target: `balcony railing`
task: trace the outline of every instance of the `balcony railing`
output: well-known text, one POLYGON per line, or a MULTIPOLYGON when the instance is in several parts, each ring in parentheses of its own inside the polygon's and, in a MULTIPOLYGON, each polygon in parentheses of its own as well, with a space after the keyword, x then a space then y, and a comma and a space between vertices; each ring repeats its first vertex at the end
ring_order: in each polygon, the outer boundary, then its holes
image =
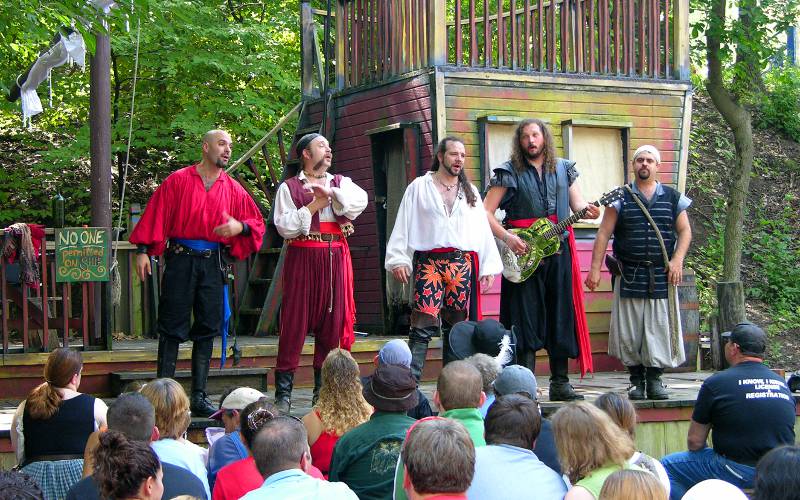
MULTIPOLYGON (((629 77, 644 79, 688 79, 688 0, 332 0, 336 6, 330 17, 330 40, 327 55, 319 36, 327 18, 327 11, 304 4, 303 30, 314 30, 313 36, 304 36, 304 45, 316 43, 314 47, 304 47, 304 58, 328 62, 336 71, 329 78, 331 88, 343 89, 378 82, 422 68, 447 65, 467 68, 500 69, 524 72, 629 77)), ((303 78, 314 79, 313 70, 310 64, 303 78)), ((323 72, 319 71, 318 81, 323 82, 323 72)))

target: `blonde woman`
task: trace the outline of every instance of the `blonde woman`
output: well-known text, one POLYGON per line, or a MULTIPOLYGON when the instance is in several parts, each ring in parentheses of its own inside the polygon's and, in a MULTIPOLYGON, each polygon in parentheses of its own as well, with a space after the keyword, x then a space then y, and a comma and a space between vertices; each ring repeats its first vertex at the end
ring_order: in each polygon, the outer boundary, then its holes
POLYGON ((32 390, 26 399, 18 407, 12 419, 10 434, 18 463, 24 472, 31 476, 41 488, 46 498, 64 498, 71 487, 82 478, 83 454, 88 439, 92 432, 106 425, 107 408, 103 401, 92 396, 78 392, 82 374, 82 358, 80 352, 69 348, 58 348, 49 354, 44 370, 44 382, 32 390))
POLYGON ((342 349, 334 349, 327 356, 322 367, 320 395, 316 406, 302 420, 307 431, 313 464, 320 469, 327 480, 331 458, 335 444, 344 433, 367 421, 372 413, 372 408, 363 397, 358 365, 349 352, 342 349))
POLYGON ((652 473, 640 470, 634 470, 620 470, 610 475, 604 483, 599 495, 599 500, 668 500, 668 494, 666 490, 659 480, 652 473))
POLYGON ((566 495, 564 500, 596 500, 605 481, 611 474, 622 469, 633 468, 640 469, 627 463, 634 451, 634 446, 630 436, 617 426, 606 413, 589 403, 581 402, 570 404, 559 409, 552 418, 553 429, 562 469, 573 485, 566 495))
POLYGON ((160 378, 147 383, 140 391, 151 403, 155 410, 155 423, 159 433, 159 439, 153 442, 151 446, 158 456, 159 460, 188 470, 201 480, 209 499, 211 495, 207 475, 207 450, 196 445, 185 439, 185 434, 191 421, 190 401, 182 386, 175 380, 168 378, 160 378))
MULTIPOLYGON (((614 422, 630 436, 631 440, 635 441, 635 430, 637 422, 637 416, 635 408, 627 395, 609 392, 603 394, 596 399, 594 403, 597 407, 609 415, 614 422)), ((666 471, 660 461, 640 451, 635 451, 628 461, 629 464, 638 466, 655 475, 658 480, 662 483, 668 494, 670 493, 670 482, 666 471)))

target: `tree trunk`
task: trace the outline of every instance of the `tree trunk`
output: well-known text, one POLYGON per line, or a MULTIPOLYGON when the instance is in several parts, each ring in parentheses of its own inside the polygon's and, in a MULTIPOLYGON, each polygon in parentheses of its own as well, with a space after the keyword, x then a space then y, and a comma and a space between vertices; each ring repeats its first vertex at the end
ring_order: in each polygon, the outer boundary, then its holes
POLYGON ((730 177, 724 238, 723 263, 723 281, 739 281, 741 274, 741 259, 743 224, 753 160, 753 139, 750 113, 739 101, 738 97, 730 93, 724 86, 720 53, 720 40, 719 33, 725 21, 726 0, 712 0, 709 15, 709 25, 706 32, 707 42, 708 82, 707 87, 713 102, 734 135, 735 161, 730 177))

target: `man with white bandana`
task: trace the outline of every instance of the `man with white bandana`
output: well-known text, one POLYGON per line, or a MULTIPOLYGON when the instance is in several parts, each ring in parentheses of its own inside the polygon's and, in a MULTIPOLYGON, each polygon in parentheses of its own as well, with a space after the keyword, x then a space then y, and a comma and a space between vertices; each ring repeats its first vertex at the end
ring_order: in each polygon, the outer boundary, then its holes
POLYGON ((686 359, 681 345, 676 349, 671 346, 668 296, 668 287, 674 287, 681 283, 683 263, 691 240, 691 230, 686 210, 692 201, 676 190, 659 182, 657 178, 661 157, 659 151, 652 145, 643 145, 636 150, 632 162, 634 180, 625 191, 623 199, 607 207, 594 244, 591 268, 585 283, 590 290, 594 290, 600 282, 600 269, 610 236, 614 234, 613 253, 621 265, 621 274, 613 276, 614 299, 612 307, 608 353, 622 361, 629 370, 632 387, 628 394, 631 400, 656 399, 668 399, 669 395, 661 381, 663 368, 678 366, 686 359), (664 265, 663 252, 655 231, 634 196, 644 205, 661 233, 669 260, 668 267, 664 265))

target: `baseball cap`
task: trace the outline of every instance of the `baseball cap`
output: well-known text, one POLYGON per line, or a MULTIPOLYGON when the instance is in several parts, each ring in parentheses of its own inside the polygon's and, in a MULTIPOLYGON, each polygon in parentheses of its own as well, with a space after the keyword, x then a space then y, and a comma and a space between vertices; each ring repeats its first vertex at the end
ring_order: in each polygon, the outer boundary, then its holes
POLYGON ((737 324, 732 330, 722 333, 721 336, 738 345, 743 353, 760 355, 764 353, 766 349, 766 334, 761 328, 750 322, 743 322, 737 324))
POLYGON ((520 393, 527 393, 532 399, 537 400, 537 383, 534 375, 530 369, 520 365, 509 365, 503 369, 493 383, 495 393, 499 396, 520 393))
POLYGON ((400 339, 393 339, 385 344, 380 350, 378 354, 380 364, 395 365, 410 367, 412 357, 411 352, 406 342, 400 339))
POLYGON ((220 405, 220 409, 212 414, 209 418, 212 419, 221 419, 222 413, 226 410, 242 410, 249 404, 255 402, 264 397, 266 397, 263 393, 255 389, 247 387, 239 387, 226 396, 220 405))

